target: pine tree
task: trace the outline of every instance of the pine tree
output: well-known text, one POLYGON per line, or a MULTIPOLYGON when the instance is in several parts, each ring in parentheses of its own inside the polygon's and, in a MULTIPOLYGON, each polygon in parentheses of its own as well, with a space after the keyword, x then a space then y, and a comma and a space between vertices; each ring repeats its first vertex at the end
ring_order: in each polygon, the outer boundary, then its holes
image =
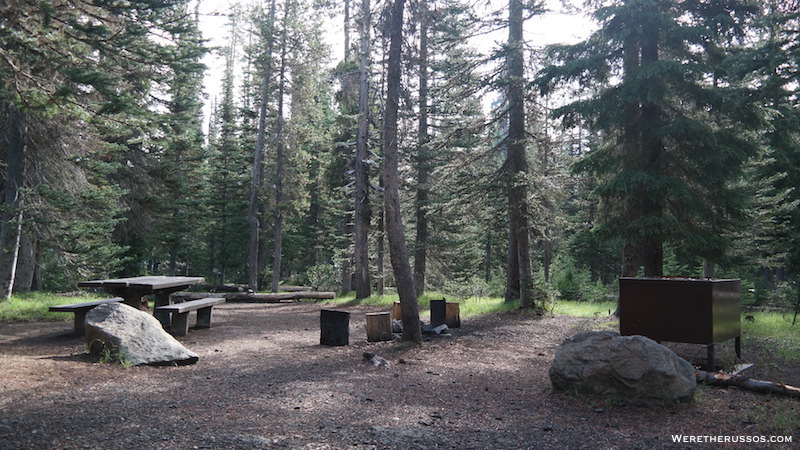
POLYGON ((247 217, 249 232, 248 257, 248 284, 253 291, 257 291, 259 286, 259 270, 261 266, 261 241, 260 236, 262 227, 259 212, 261 208, 260 199, 260 193, 262 186, 264 151, 266 143, 268 105, 271 99, 271 89, 274 66, 274 35, 277 5, 276 0, 271 0, 269 14, 267 18, 263 35, 266 45, 260 68, 261 78, 260 106, 258 116, 258 127, 253 160, 250 196, 247 217))
POLYGON ((800 166, 800 106, 798 102, 798 93, 800 50, 800 6, 797 1, 784 2, 772 1, 764 5, 766 10, 759 27, 760 39, 755 46, 742 52, 732 65, 730 70, 748 82, 757 84, 757 100, 771 111, 769 126, 765 128, 763 138, 765 152, 754 170, 758 192, 757 206, 761 224, 758 241, 766 266, 776 268, 785 268, 796 280, 800 271, 800 216, 797 209, 800 204, 800 194, 797 189, 800 178, 796 168, 800 166))
POLYGON ((741 191, 735 188, 755 147, 742 132, 758 126, 760 122, 750 105, 743 101, 749 96, 718 70, 728 51, 728 44, 744 37, 744 25, 754 12, 748 5, 735 2, 718 3, 629 0, 596 9, 595 16, 602 25, 587 41, 575 45, 553 47, 550 52, 560 64, 547 67, 541 73, 538 82, 546 93, 559 83, 575 81, 598 89, 587 99, 573 102, 556 111, 570 125, 584 119, 591 130, 603 134, 604 144, 589 154, 577 167, 596 178, 598 183, 596 191, 602 200, 603 216, 597 230, 624 241, 622 275, 635 275, 641 263, 646 276, 661 276, 663 268, 663 243, 668 242, 681 245, 698 255, 711 260, 719 260, 730 244, 728 233, 742 226, 746 204, 741 191))
MULTIPOLYGON (((110 229, 119 217, 115 204, 120 192, 102 184, 109 175, 104 164, 114 160, 112 149, 120 149, 118 137, 131 135, 132 125, 147 116, 145 97, 152 85, 166 69, 165 64, 173 56, 167 46, 150 37, 169 26, 164 18, 175 4, 142 0, 123 5, 83 3, 66 8, 46 2, 20 1, 2 7, 4 20, 0 38, 0 72, 6 81, 0 94, 0 108, 5 135, 12 138, 4 142, 3 153, 6 163, 13 167, 4 184, 6 205, 0 226, 2 254, 0 258, 0 293, 4 299, 11 292, 22 238, 23 205, 47 201, 47 197, 27 194, 37 191, 36 180, 65 178, 59 172, 81 166, 72 176, 71 190, 66 191, 73 207, 84 208, 87 216, 105 215, 105 225, 93 230, 99 233, 97 243, 105 236, 104 254, 109 257, 105 268, 93 267, 94 271, 107 271, 119 265, 119 248, 109 241, 110 229), (71 136, 78 128, 85 132, 81 145, 72 147, 73 154, 48 154, 48 150, 71 143, 71 136), (27 162, 42 161, 53 155, 58 161, 50 160, 48 166, 58 171, 47 174, 24 169, 27 162), (29 132, 34 129, 51 139, 44 144, 29 132), (101 198, 105 201, 104 208, 96 209, 101 198), (73 130, 61 126, 65 122, 72 124, 73 130), (93 165, 86 162, 99 157, 93 165)), ((91 218, 83 222, 73 222, 60 230, 51 224, 41 223, 26 229, 42 235, 76 236, 90 228, 91 218)), ((65 251, 79 249, 64 240, 38 253, 44 258, 53 251, 74 260, 76 255, 65 251)))
POLYGON ((419 315, 416 291, 405 240, 403 222, 400 207, 398 169, 399 162, 398 145, 398 115, 402 66, 401 61, 403 28, 404 0, 394 0, 390 7, 388 30, 390 44, 387 56, 387 90, 383 121, 384 130, 383 134, 385 163, 384 170, 384 199, 386 215, 386 230, 389 243, 390 257, 402 310, 403 340, 417 343, 421 342, 421 330, 419 324, 419 315))
POLYGON ((358 129, 356 136, 356 153, 354 163, 355 180, 354 191, 354 259, 356 299, 363 299, 369 297, 371 293, 369 262, 369 230, 372 213, 369 200, 369 193, 371 188, 369 180, 369 168, 371 159, 369 154, 370 118, 370 75, 369 71, 370 63, 370 49, 369 44, 370 38, 371 16, 369 0, 362 0, 360 32, 359 71, 358 129))
POLYGON ((249 167, 248 159, 253 158, 247 150, 248 145, 242 140, 239 111, 234 88, 236 79, 235 67, 241 48, 241 38, 240 28, 243 24, 242 10, 232 10, 229 16, 228 32, 230 37, 227 46, 223 51, 226 63, 222 86, 222 98, 216 108, 211 121, 218 131, 209 135, 209 172, 205 204, 210 212, 206 237, 210 263, 207 275, 208 279, 217 279, 220 285, 231 282, 242 283, 248 281, 243 277, 247 272, 246 268, 247 240, 248 233, 247 225, 241 218, 247 210, 249 167))

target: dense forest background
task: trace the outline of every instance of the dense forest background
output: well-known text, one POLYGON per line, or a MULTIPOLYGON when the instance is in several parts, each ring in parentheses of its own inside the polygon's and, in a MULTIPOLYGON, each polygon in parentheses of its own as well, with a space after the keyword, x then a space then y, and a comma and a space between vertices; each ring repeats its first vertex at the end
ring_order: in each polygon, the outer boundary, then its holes
POLYGON ((576 6, 596 18, 599 27, 582 43, 542 48, 524 39, 523 22, 556 5, 518 1, 479 3, 464 0, 352 1, 273 0, 231 8, 223 48, 209 48, 200 31, 196 2, 184 0, 10 0, 0 5, 0 99, 2 208, 0 212, 0 291, 73 290, 78 280, 148 274, 205 276, 210 284, 242 284, 273 291, 283 282, 367 296, 397 287, 395 257, 406 258, 417 294, 433 290, 453 296, 500 295, 531 307, 559 297, 575 300, 607 299, 620 275, 742 277, 745 302, 795 304, 800 266, 800 116, 798 112, 798 0, 591 0, 576 6), (218 51, 227 61, 220 95, 210 98, 203 92, 203 56, 218 51), (334 62, 322 36, 331 16, 342 22, 345 58, 334 62), (488 50, 475 44, 499 33, 505 41, 488 50), (392 252, 400 238, 407 244, 407 256, 392 252), (212 117, 204 127, 203 104, 211 105, 212 117), (397 190, 399 211, 393 211, 393 189, 397 190))

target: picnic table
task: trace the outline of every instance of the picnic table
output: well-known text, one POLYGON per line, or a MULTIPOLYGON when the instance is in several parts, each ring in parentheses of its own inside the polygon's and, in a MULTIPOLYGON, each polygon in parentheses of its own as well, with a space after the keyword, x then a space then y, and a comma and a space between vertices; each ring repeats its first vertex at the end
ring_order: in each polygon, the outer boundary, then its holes
POLYGON ((137 277, 97 280, 79 282, 77 287, 86 287, 103 288, 107 293, 124 299, 124 303, 140 310, 145 309, 145 303, 141 300, 144 295, 154 294, 154 315, 165 327, 169 327, 171 319, 169 313, 159 311, 157 307, 170 305, 170 294, 183 290, 191 286, 205 281, 203 277, 165 276, 142 276, 137 277))
MULTIPOLYGON (((103 288, 107 293, 124 299, 124 303, 138 309, 145 309, 142 300, 142 296, 153 294, 155 298, 155 307, 170 305, 170 294, 183 290, 193 285, 204 282, 204 277, 164 276, 143 276, 138 277, 85 281, 77 283, 79 287, 86 287, 103 288)), ((156 313, 157 318, 168 326, 170 316, 160 317, 156 313)))

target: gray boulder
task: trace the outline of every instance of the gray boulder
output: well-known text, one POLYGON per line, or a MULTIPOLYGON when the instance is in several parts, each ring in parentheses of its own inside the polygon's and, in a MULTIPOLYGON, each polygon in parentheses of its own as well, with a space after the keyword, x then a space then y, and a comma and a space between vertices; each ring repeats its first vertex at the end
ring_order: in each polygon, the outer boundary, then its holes
POLYGON ((150 314, 122 303, 98 305, 87 313, 85 321, 85 335, 90 351, 99 354, 105 354, 120 363, 133 366, 144 365, 183 365, 192 364, 198 361, 198 355, 190 351, 164 330, 160 322, 150 314))
POLYGON ((664 346, 644 336, 622 336, 612 332, 584 332, 566 340, 556 350, 554 361, 549 373, 554 389, 609 396, 612 400, 636 403, 646 403, 655 401, 678 402, 690 401, 697 386, 694 368, 686 361, 664 346))

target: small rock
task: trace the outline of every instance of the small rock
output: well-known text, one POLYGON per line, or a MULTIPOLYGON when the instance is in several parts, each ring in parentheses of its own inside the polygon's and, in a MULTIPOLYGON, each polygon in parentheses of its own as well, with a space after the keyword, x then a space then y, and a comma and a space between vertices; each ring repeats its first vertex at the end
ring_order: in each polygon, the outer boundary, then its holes
POLYGON ((390 365, 389 362, 380 356, 370 352, 364 352, 363 355, 364 360, 368 362, 377 367, 381 367, 384 366, 388 367, 390 365))

